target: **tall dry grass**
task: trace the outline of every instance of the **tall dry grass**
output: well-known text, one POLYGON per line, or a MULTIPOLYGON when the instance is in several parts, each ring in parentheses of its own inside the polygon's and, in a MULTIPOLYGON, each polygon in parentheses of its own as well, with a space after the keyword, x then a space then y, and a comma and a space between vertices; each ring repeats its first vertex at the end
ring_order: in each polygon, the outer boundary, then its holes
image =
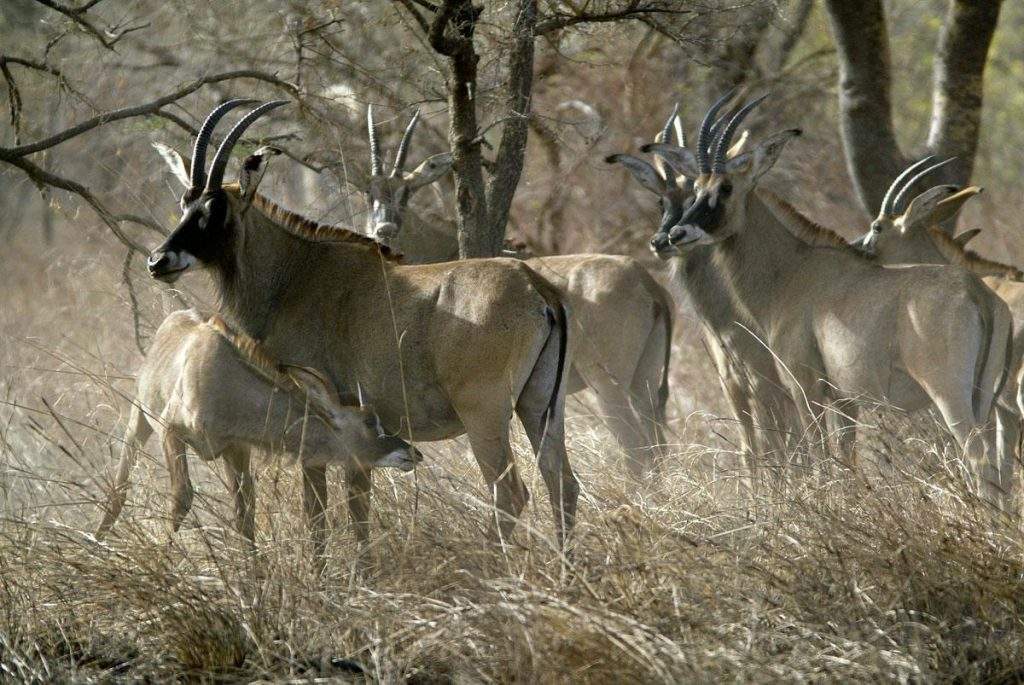
MULTIPOLYGON (((269 462, 259 465, 257 555, 230 530, 230 505, 215 470, 192 460, 199 495, 181 533, 168 533, 166 474, 154 440, 135 474, 128 507, 112 538, 98 543, 91 535, 126 417, 133 369, 138 363, 116 255, 101 238, 80 246, 66 227, 60 244, 47 253, 17 242, 4 255, 0 405, 0 680, 23 682, 195 679, 265 681, 366 677, 387 682, 610 682, 877 680, 1007 682, 1024 678, 1024 597, 1021 537, 1015 526, 992 517, 966 487, 962 462, 927 418, 914 430, 888 417, 864 429, 863 468, 801 473, 795 454, 762 460, 763 484, 753 502, 741 495, 741 475, 729 442, 736 432, 716 405, 718 389, 688 319, 683 318, 674 371, 673 438, 656 488, 638 488, 625 479, 619 451, 584 399, 570 401, 569 452, 584 488, 574 553, 566 560, 553 548, 550 509, 523 435, 516 433, 516 453, 533 496, 511 548, 501 550, 486 543, 487 496, 462 443, 426 445, 427 461, 413 476, 377 474, 370 571, 357 574, 340 482, 333 485, 332 534, 325 577, 313 576, 295 469, 269 462)), ((154 324, 168 308, 153 285, 138 277, 144 317, 154 324)))

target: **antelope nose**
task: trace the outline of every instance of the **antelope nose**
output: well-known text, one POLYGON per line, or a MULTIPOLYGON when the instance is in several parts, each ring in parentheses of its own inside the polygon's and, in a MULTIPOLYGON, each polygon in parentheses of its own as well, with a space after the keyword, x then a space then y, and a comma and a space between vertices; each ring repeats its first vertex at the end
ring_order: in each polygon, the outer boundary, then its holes
POLYGON ((380 224, 379 223, 376 229, 377 239, 383 242, 387 243, 397 238, 399 230, 397 224, 393 222, 384 222, 380 224))
POLYGON ((151 275, 152 274, 160 274, 167 270, 168 265, 171 260, 167 252, 161 251, 158 251, 151 253, 147 260, 147 267, 151 275))

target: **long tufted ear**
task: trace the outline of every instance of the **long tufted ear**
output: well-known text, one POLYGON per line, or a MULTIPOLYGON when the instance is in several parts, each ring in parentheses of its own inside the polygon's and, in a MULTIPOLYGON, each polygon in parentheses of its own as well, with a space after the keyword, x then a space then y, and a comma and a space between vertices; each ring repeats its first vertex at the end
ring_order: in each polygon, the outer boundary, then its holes
POLYGON ((244 159, 239 174, 239 183, 243 204, 247 206, 251 201, 265 173, 270 159, 281 154, 281 150, 272 146, 263 146, 244 159))
POLYGON ((611 164, 617 163, 625 167, 638 182, 646 189, 660 196, 666 192, 666 180, 648 161, 626 154, 614 154, 605 157, 605 162, 611 164))
POLYGON ((291 365, 282 365, 282 372, 291 379, 301 391, 305 393, 312 404, 316 404, 320 411, 328 416, 335 416, 342 406, 336 387, 326 376, 311 367, 291 365))
POLYGON ((667 143, 650 143, 640 147, 642 152, 656 154, 667 162, 677 174, 694 180, 700 175, 699 164, 695 154, 687 148, 667 143))
POLYGON ((965 248, 967 244, 981 233, 982 229, 976 228, 974 229, 970 229, 954 237, 953 240, 960 248, 965 248))
POLYGON ((931 223, 941 225, 942 223, 955 217, 969 199, 983 192, 982 187, 970 186, 961 190, 955 194, 941 201, 935 208, 930 217, 931 223))
POLYGON ((190 164, 190 160, 186 160, 181 154, 166 144, 159 142, 153 142, 152 145, 167 165, 172 173, 182 184, 187 190, 191 184, 188 171, 190 164))
POLYGON ((726 167, 727 173, 745 175, 752 179, 757 179, 773 167, 787 143, 794 138, 802 134, 801 129, 788 129, 775 134, 758 144, 754 149, 728 160, 726 167))
POLYGON ((449 152, 435 154, 425 160, 411 172, 404 173, 403 177, 410 190, 415 190, 431 183, 439 179, 451 169, 453 164, 453 155, 449 152))
POLYGON ((944 201, 959 194, 960 190, 959 186, 951 185, 940 185, 928 189, 914 197, 900 219, 905 231, 921 228, 926 228, 935 225, 937 209, 944 201))

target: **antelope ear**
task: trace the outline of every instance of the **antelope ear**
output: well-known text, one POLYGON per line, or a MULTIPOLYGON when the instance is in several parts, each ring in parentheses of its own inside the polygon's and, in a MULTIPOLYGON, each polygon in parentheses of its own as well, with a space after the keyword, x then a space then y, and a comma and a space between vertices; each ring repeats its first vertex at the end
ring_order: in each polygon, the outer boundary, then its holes
POLYGON ((956 216, 968 200, 984 191, 981 187, 974 186, 970 186, 942 200, 934 209, 930 218, 932 222, 940 224, 956 216))
POLYGON ((617 163, 626 168, 642 187, 659 196, 664 194, 667 188, 665 178, 647 161, 628 154, 615 154, 605 157, 605 162, 611 164, 617 163))
POLYGON ((434 182, 450 171, 453 164, 453 158, 450 152, 435 154, 425 160, 411 172, 402 175, 410 190, 414 190, 434 182))
POLYGON ((640 148, 642 152, 656 154, 666 161, 671 168, 679 175, 695 180, 700 174, 698 160, 692 151, 687 148, 665 143, 652 143, 644 145, 640 148))
POLYGON ((940 220, 936 218, 936 211, 943 201, 955 196, 959 193, 960 187, 953 185, 939 185, 924 191, 913 198, 902 215, 902 223, 904 230, 935 225, 940 220))
POLYGON ((968 243, 978 235, 980 234, 982 229, 974 228, 976 229, 970 229, 954 237, 953 240, 961 249, 965 248, 968 243))
POLYGON ((283 372, 296 383, 299 389, 306 393, 310 400, 333 415, 341 405, 339 395, 333 382, 320 372, 310 367, 290 365, 282 365, 283 372))
POLYGON ((270 159, 275 156, 281 154, 281 150, 272 146, 263 146, 244 159, 239 174, 239 184, 243 201, 246 205, 250 203, 264 175, 270 159))
POLYGON ((775 134, 764 140, 753 149, 728 160, 726 166, 726 173, 745 175, 752 179, 757 179, 773 167, 787 143, 792 139, 802 134, 801 129, 788 129, 775 134))
POLYGON ((172 173, 182 184, 187 190, 191 184, 188 171, 191 160, 187 160, 178 152, 169 146, 160 142, 153 142, 152 145, 167 165, 172 173))

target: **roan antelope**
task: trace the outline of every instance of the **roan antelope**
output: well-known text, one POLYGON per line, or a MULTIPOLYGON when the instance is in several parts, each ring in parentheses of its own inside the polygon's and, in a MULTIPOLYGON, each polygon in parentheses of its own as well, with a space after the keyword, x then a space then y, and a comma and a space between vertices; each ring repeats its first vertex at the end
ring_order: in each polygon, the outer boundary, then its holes
POLYGON ((236 529, 250 541, 254 540, 254 492, 249 453, 253 448, 269 454, 294 454, 304 470, 341 462, 349 473, 361 473, 375 467, 395 467, 409 472, 421 458, 408 442, 385 433, 376 414, 366 407, 342 405, 332 382, 312 368, 277 364, 255 340, 231 331, 219 316, 205 320, 194 310, 181 310, 168 315, 157 331, 137 378, 137 402, 133 404, 113 490, 97 535, 103 535, 115 522, 123 507, 131 471, 150 434, 158 432, 171 478, 172 499, 171 526, 176 531, 191 506, 192 494, 185 449, 188 445, 204 460, 224 459, 227 481, 235 502, 236 529))
POLYGON ((841 404, 840 419, 852 427, 858 407, 849 399, 863 396, 882 398, 907 411, 934 405, 974 466, 981 495, 990 502, 1008 507, 1012 464, 997 462, 990 420, 993 405, 1006 377, 1011 319, 1006 305, 974 277, 962 269, 942 266, 884 267, 874 264, 838 239, 835 246, 806 244, 786 227, 786 212, 766 194, 756 190, 757 180, 774 165, 786 143, 801 132, 795 129, 779 132, 743 154, 728 160, 725 153, 738 126, 760 99, 740 109, 717 134, 710 151, 706 144, 712 121, 724 99, 715 104, 702 121, 697 152, 664 143, 642 146, 644 151, 660 154, 679 172, 695 179, 693 202, 666 235, 657 237, 683 253, 701 244, 713 247, 713 266, 721 272, 737 305, 749 313, 780 362, 780 376, 785 379, 806 431, 819 445, 824 436, 817 413, 828 404, 841 404))
MULTIPOLYGON (((354 399, 358 382, 387 429, 415 441, 441 440, 466 433, 496 507, 492 518, 502 539, 509 536, 529 496, 515 466, 509 439, 509 423, 514 412, 522 420, 551 498, 558 541, 563 544, 574 523, 579 488, 564 449, 564 395, 568 364, 568 311, 555 288, 519 260, 488 259, 431 265, 402 266, 386 247, 359 233, 315 223, 283 209, 255 192, 270 155, 256 153, 243 162, 239 185, 222 184, 231 149, 248 126, 282 101, 257 106, 237 123, 219 147, 207 175, 204 155, 214 125, 238 100, 216 107, 204 123, 197 138, 188 175, 183 161, 168 151, 172 169, 186 185, 179 224, 147 263, 152 277, 171 283, 194 266, 205 269, 219 294, 220 312, 230 327, 260 341, 270 354, 284 363, 319 369, 337 386, 343 399, 354 399)), ((360 516, 368 515, 369 477, 349 481, 349 502, 360 502, 360 516)), ((322 468, 308 489, 317 494, 312 505, 322 511, 326 481, 322 468)))
MULTIPOLYGON (((684 256, 663 238, 681 217, 693 194, 693 178, 673 173, 657 155, 652 163, 630 154, 614 154, 605 158, 605 162, 623 165, 643 187, 657 196, 662 214, 657 235, 651 242, 652 250, 661 258, 669 261, 672 271, 671 281, 677 288, 677 299, 681 302, 688 298, 702 321, 704 339, 716 368, 727 401, 740 427, 740 447, 753 483, 757 482, 757 465, 754 455, 772 451, 782 457, 792 425, 793 410, 787 393, 778 376, 773 357, 756 335, 757 326, 747 314, 733 305, 726 282, 712 264, 712 249, 708 247, 695 248, 684 256)), ((685 137, 676 106, 656 140, 669 143, 674 132, 677 147, 686 147, 685 137)), ((745 136, 728 153, 730 157, 740 153, 745 136)))
POLYGON ((978 234, 978 228, 953 237, 952 226, 947 227, 969 199, 980 193, 981 189, 974 186, 963 188, 953 185, 941 185, 930 188, 911 198, 910 194, 917 184, 929 174, 953 160, 930 164, 934 158, 928 157, 909 167, 894 180, 883 199, 878 215, 865 235, 855 243, 856 247, 884 264, 953 264, 972 272, 1007 303, 1014 321, 1012 350, 1009 381, 998 399, 995 408, 1000 448, 1006 452, 1002 459, 1011 459, 1020 439, 1019 372, 1024 354, 1024 274, 1014 267, 982 257, 966 248, 966 243, 978 234))
MULTIPOLYGON (((588 388, 593 391, 602 415, 626 454, 628 471, 637 478, 653 472, 657 448, 665 444, 663 430, 667 400, 673 319, 671 297, 635 258, 597 253, 527 258, 526 264, 549 280, 572 309, 574 334, 570 338, 571 367, 568 386, 569 394, 588 388)), ((404 164, 420 113, 414 113, 398 146, 392 170, 386 176, 372 108, 367 109, 372 175, 368 192, 369 211, 366 231, 414 263, 430 263, 458 257, 458 247, 454 222, 435 223, 429 232, 419 223, 405 230, 407 201, 415 190, 438 179, 452 167, 450 153, 431 155, 412 172, 404 172, 404 164)))

